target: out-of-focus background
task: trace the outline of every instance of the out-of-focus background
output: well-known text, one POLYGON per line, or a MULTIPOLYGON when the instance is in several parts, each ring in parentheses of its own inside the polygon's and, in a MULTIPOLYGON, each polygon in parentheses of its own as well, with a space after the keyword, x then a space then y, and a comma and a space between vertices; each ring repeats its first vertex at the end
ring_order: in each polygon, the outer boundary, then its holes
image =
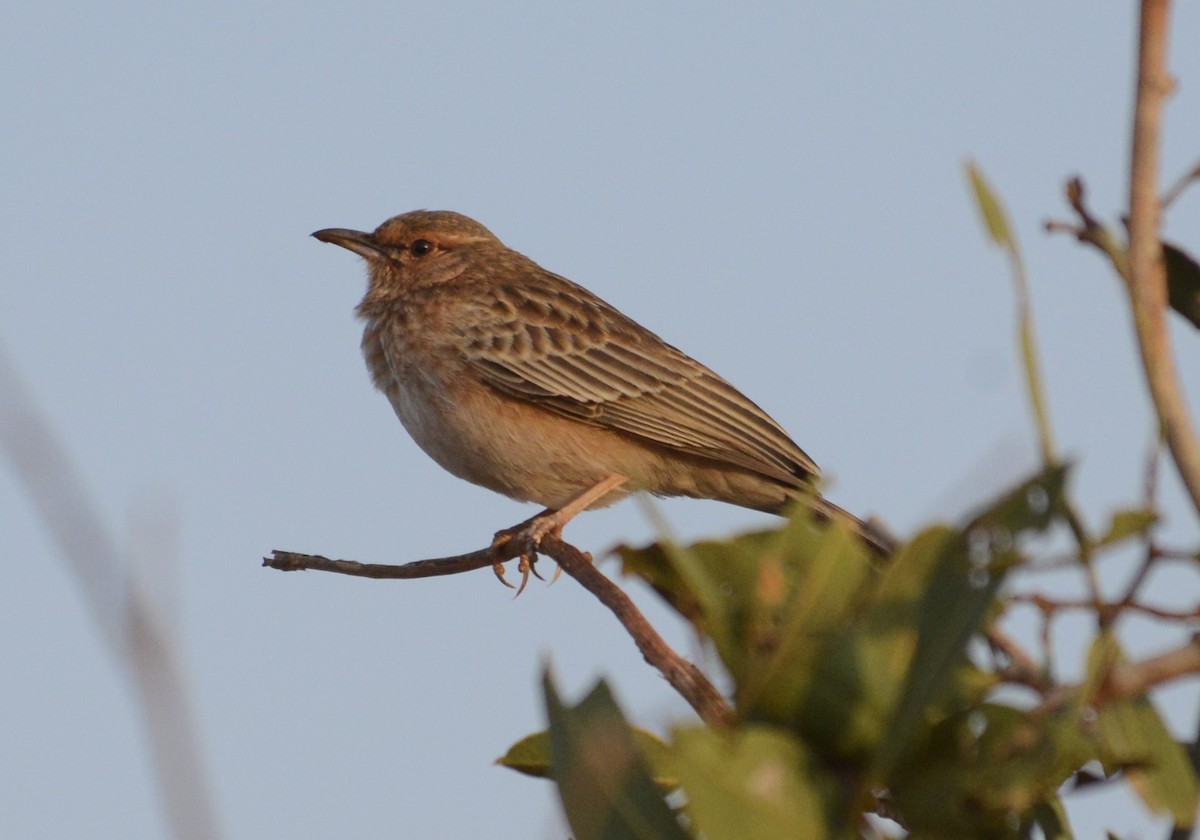
MULTIPOLYGON (((470 551, 533 511, 446 475, 409 440, 364 372, 352 310, 365 285, 361 260, 306 236, 322 226, 372 228, 390 215, 416 208, 455 209, 479 219, 510 245, 589 288, 736 383, 777 418, 828 473, 832 497, 855 512, 880 514, 900 534, 964 510, 1034 466, 1033 436, 1015 355, 1012 290, 1002 257, 986 245, 961 172, 967 158, 979 160, 1008 205, 1028 257, 1053 421, 1062 448, 1079 462, 1074 484, 1090 521, 1137 501, 1152 427, 1121 289, 1097 255, 1040 229, 1047 216, 1064 217, 1063 179, 1083 174, 1093 208, 1114 221, 1125 199, 1135 3, 862 4, 700 4, 274 3, 162 4, 131 2, 14 4, 0 29, 0 345, 52 423, 119 544, 142 557, 157 601, 171 605, 220 818, 229 837, 562 837, 553 788, 491 765, 515 739, 544 726, 536 676, 548 661, 570 697, 606 675, 636 724, 661 730, 690 713, 641 659, 610 615, 567 579, 513 599, 487 572, 411 583, 264 571, 259 558, 275 547, 381 563, 470 551)), ((0 836, 154 838, 167 832, 134 696, 21 484, 0 466, 0 836)), ((1186 47, 1200 23, 1196 5, 1177 4, 1172 65, 1180 84, 1167 112, 1164 178, 1171 180, 1200 157, 1200 55, 1186 47)), ((1104 793, 1068 802, 1079 836, 1162 830, 1129 795, 1104 793)), ((711 502, 667 501, 659 508, 677 534, 688 539, 771 523, 771 518, 711 502)), ((656 533, 635 502, 579 518, 567 538, 594 553, 656 533)), ((1163 484, 1167 541, 1196 541, 1195 523, 1169 470, 1163 484)), ((1168 235, 1200 250, 1200 190, 1191 191, 1168 216, 1168 235)), ((1177 735, 1194 736, 1197 692, 1184 686, 1162 694, 1177 735)), ((1200 339, 1178 321, 1176 350, 1185 382, 1200 391, 1200 339)), ((637 599, 686 653, 700 652, 647 591, 630 583, 637 599)), ((1135 653, 1165 645, 1149 623, 1131 628, 1135 653)), ((1156 591, 1195 601, 1178 580, 1165 576, 1156 591)))

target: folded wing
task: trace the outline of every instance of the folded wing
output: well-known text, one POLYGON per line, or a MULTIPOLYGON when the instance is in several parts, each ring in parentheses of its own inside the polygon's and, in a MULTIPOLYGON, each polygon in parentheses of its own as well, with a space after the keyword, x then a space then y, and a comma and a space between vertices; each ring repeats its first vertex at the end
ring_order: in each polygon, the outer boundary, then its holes
POLYGON ((551 282, 492 287, 486 317, 474 319, 463 333, 469 362, 484 380, 498 391, 530 401, 566 416, 624 433, 665 448, 756 472, 788 486, 803 486, 818 474, 817 466, 772 418, 721 377, 641 327, 581 287, 550 274, 551 282))

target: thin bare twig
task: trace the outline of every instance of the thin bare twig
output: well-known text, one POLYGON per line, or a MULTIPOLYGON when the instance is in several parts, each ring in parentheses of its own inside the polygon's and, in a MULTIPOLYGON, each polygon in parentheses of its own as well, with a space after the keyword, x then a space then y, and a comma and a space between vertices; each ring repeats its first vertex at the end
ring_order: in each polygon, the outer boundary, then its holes
MULTIPOLYGON (((1144 548, 1142 559, 1126 587, 1126 592, 1120 602, 1123 606, 1133 604, 1139 591, 1159 557, 1152 527, 1144 532, 1142 540, 1144 548)), ((1157 509, 1158 468, 1162 446, 1161 430, 1154 437, 1154 441, 1147 455, 1143 484, 1143 509, 1152 511, 1157 509)))
POLYGON ((1100 615, 1107 617, 1106 623, 1111 623, 1122 611, 1129 610, 1169 621, 1188 621, 1200 619, 1200 606, 1185 610, 1173 610, 1154 606, 1135 601, 1098 601, 1090 599, 1050 599, 1038 593, 1017 593, 1009 596, 1013 602, 1030 604, 1045 613, 1051 613, 1067 610, 1078 610, 1093 611, 1100 615))
MULTIPOLYGON (((1076 553, 1052 555, 1045 559, 1023 565, 1020 571, 1028 573, 1053 572, 1075 568, 1081 561, 1076 553)), ((1172 561, 1193 563, 1200 562, 1200 551, 1177 548, 1164 548, 1154 544, 1152 549, 1153 559, 1157 561, 1172 561)))
POLYGON ((1155 546, 1155 557, 1159 560, 1167 560, 1189 562, 1193 563, 1200 562, 1200 550, 1172 549, 1167 549, 1155 546))
POLYGON ((1200 162, 1197 162, 1192 168, 1179 177, 1173 185, 1164 194, 1161 200, 1161 206, 1164 211, 1168 209, 1191 184, 1200 179, 1200 162))
MULTIPOLYGON (((1160 655, 1135 662, 1120 662, 1112 664, 1099 689, 1089 700, 1090 705, 1097 708, 1145 694, 1152 688, 1182 678, 1200 674, 1200 637, 1193 637, 1188 643, 1160 655)), ((1043 696, 1044 700, 1037 709, 1037 714, 1047 714, 1055 712, 1072 702, 1083 688, 1082 684, 1059 685, 1043 696)))
POLYGON ((994 625, 985 630, 984 635, 992 650, 1001 652, 1008 661, 1008 666, 1000 670, 1000 677, 1006 681, 1025 685, 1043 694, 1049 689, 1049 684, 1041 669, 1028 653, 1013 639, 994 625))
MULTIPOLYGON (((549 535, 540 540, 539 550, 556 561, 565 573, 574 578, 613 612, 637 645, 646 661, 658 670, 706 723, 715 726, 728 726, 735 720, 735 713, 726 700, 697 667, 670 648, 625 593, 595 567, 590 556, 555 536, 549 535)), ((459 556, 416 561, 401 565, 368 564, 277 550, 263 561, 264 566, 284 571, 313 570, 380 579, 408 579, 456 574, 490 566, 520 556, 524 547, 516 540, 459 556)))
POLYGON ((1050 220, 1045 223, 1045 229, 1049 232, 1058 232, 1070 234, 1083 244, 1090 244, 1106 255, 1122 279, 1128 282, 1128 256, 1125 249, 1105 226, 1091 213, 1086 204, 1086 188, 1082 178, 1075 176, 1066 183, 1065 192, 1068 203, 1080 218, 1080 225, 1059 220, 1050 220))

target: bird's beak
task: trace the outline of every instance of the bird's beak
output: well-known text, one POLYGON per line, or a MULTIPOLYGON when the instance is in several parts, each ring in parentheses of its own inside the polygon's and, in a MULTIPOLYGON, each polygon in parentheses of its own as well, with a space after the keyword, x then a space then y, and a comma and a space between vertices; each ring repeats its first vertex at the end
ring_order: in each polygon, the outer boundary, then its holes
POLYGON ((352 251, 369 260, 378 258, 385 255, 384 249, 376 242, 372 234, 348 229, 332 228, 319 230, 311 234, 315 238, 321 241, 337 245, 352 251))

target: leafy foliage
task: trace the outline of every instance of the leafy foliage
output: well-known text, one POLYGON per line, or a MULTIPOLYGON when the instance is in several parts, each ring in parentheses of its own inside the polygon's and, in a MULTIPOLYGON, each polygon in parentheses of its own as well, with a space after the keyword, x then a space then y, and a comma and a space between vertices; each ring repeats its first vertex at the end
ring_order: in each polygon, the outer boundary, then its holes
POLYGON ((544 677, 543 686, 549 720, 550 772, 558 788, 568 820, 578 840, 682 840, 689 837, 663 798, 638 750, 632 733, 606 685, 601 683, 581 702, 573 707, 562 704, 548 674, 544 677))
MULTIPOLYGON (((1022 838, 1037 824, 1046 837, 1069 837, 1058 792, 1086 763, 1099 761, 1109 774, 1124 772, 1149 805, 1187 823, 1196 802, 1196 780, 1183 750, 1169 737, 1154 707, 1142 697, 1096 705, 1107 671, 1121 656, 1111 636, 1097 642, 1086 680, 1068 701, 1031 710, 1006 705, 992 695, 1001 678, 968 657, 968 643, 998 615, 1000 583, 1026 561, 1030 541, 1068 518, 1066 467, 1051 467, 1012 488, 960 526, 934 525, 916 536, 884 567, 877 566, 844 528, 821 525, 801 510, 778 529, 686 546, 665 544, 619 549, 625 572, 643 578, 710 643, 730 675, 739 723, 727 732, 703 727, 677 727, 665 741, 627 726, 602 683, 575 708, 564 707, 546 680, 550 729, 520 741, 500 762, 527 773, 555 778, 572 826, 580 837, 642 837, 651 825, 662 836, 721 838, 852 837, 869 812, 891 814, 920 837, 1022 838), (685 820, 672 815, 663 798, 673 787, 681 790, 685 820)), ((1138 535, 1154 520, 1139 510, 1116 514, 1103 540, 1110 543, 1138 535)))

